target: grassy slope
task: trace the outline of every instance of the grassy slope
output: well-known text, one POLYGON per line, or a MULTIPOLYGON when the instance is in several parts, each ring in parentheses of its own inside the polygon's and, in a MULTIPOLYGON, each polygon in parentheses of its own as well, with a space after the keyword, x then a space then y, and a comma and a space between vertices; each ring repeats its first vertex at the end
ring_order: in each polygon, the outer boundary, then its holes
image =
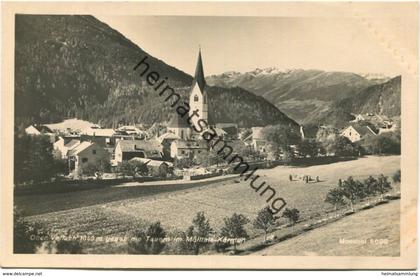
MULTIPOLYGON (((223 222, 223 218, 234 213, 241 213, 253 219, 258 211, 266 204, 266 198, 260 196, 251 189, 247 182, 235 183, 231 180, 220 183, 168 193, 142 195, 141 189, 119 190, 124 188, 107 188, 67 194, 60 194, 17 198, 16 203, 28 211, 44 209, 50 213, 29 217, 33 221, 40 221, 54 226, 56 230, 64 230, 71 229, 77 232, 88 232, 100 234, 109 233, 124 233, 138 221, 160 221, 166 229, 179 229, 184 230, 189 226, 194 215, 199 211, 204 211, 209 219, 214 229, 218 230, 223 222), (56 212, 51 211, 60 210, 66 204, 73 209, 56 212), (113 225, 111 230, 108 225, 113 225)), ((385 157, 370 157, 357 160, 304 168, 279 167, 260 171, 261 178, 275 188, 278 194, 286 200, 289 208, 295 207, 301 210, 301 216, 306 217, 331 208, 324 200, 326 192, 337 183, 338 178, 344 178, 350 175, 364 177, 370 174, 376 174, 383 173, 389 176, 399 168, 400 156, 387 156, 385 157), (314 176, 318 175, 323 182, 310 184, 288 181, 288 174, 306 174, 314 176)))
POLYGON ((400 250, 400 236, 399 232, 400 228, 400 201, 396 200, 384 205, 379 206, 361 212, 333 223, 270 247, 255 253, 257 255, 296 255, 300 256, 305 255, 336 256, 399 256, 400 250), (367 244, 340 244, 339 239, 355 240, 367 239, 367 244), (370 244, 369 239, 387 239, 389 244, 370 244))

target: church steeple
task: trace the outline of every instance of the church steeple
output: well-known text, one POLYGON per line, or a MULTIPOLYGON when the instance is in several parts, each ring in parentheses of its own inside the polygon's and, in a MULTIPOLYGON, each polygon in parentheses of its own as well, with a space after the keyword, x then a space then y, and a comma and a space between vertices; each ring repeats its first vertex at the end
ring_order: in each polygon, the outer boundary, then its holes
POLYGON ((201 54, 201 49, 199 49, 197 64, 195 72, 194 80, 192 84, 189 101, 190 108, 189 113, 192 122, 194 126, 198 129, 203 128, 203 127, 199 125, 199 120, 203 120, 207 122, 208 118, 208 103, 205 78, 204 73, 201 54))
POLYGON ((199 48, 199 51, 197 63, 196 67, 195 76, 194 78, 199 87, 201 91, 204 91, 204 89, 206 85, 204 74, 204 72, 202 62, 201 52, 201 48, 199 48))

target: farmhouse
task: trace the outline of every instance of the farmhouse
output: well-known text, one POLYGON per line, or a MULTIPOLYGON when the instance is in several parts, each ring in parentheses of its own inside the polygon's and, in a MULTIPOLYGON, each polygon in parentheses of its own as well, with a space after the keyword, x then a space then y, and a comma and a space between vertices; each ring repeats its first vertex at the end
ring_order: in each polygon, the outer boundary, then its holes
POLYGON ((68 143, 65 143, 65 139, 64 139, 61 137, 58 138, 58 139, 53 145, 54 150, 60 153, 60 158, 65 159, 67 158, 67 153, 76 147, 81 143, 79 140, 75 139, 70 140, 68 143))
POLYGON ((108 154, 100 145, 90 142, 86 141, 79 144, 71 150, 68 153, 69 170, 72 171, 74 170, 77 173, 80 167, 84 164, 90 163, 93 164, 98 164, 102 160, 108 158, 108 154))
POLYGON ((89 141, 94 142, 102 146, 109 146, 113 145, 114 141, 113 137, 115 133, 116 132, 112 129, 104 129, 96 127, 91 127, 84 129, 81 134, 81 141, 89 141))
POLYGON ((252 127, 252 134, 251 134, 247 137, 244 140, 244 142, 251 146, 255 151, 264 152, 266 152, 266 146, 267 142, 263 137, 262 131, 263 127, 252 127))
POLYGON ((227 137, 230 139, 235 139, 238 137, 239 131, 238 125, 235 123, 217 123, 216 126, 216 128, 222 129, 227 137))
POLYGON ((115 150, 115 162, 120 163, 124 161, 127 161, 135 157, 155 159, 162 159, 162 146, 157 139, 152 139, 150 140, 122 140, 118 141, 115 150))
POLYGON ((352 142, 356 142, 368 136, 376 135, 376 133, 368 126, 367 126, 350 125, 350 126, 346 128, 341 132, 341 136, 343 136, 347 138, 352 142))
POLYGON ((208 150, 208 145, 206 141, 204 140, 175 140, 171 145, 171 157, 173 158, 177 157, 178 158, 186 158, 191 156, 195 154, 199 154, 208 150))

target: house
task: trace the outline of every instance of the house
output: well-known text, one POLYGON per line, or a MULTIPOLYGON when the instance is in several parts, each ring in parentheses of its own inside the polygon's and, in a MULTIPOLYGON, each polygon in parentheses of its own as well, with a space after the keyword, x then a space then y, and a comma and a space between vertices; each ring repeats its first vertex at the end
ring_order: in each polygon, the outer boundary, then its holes
POLYGON ((208 145, 207 141, 203 140, 175 140, 171 145, 171 157, 174 158, 185 158, 193 156, 193 155, 208 151, 208 145))
POLYGON ((170 168, 173 168, 173 163, 165 161, 155 160, 150 159, 146 158, 135 157, 130 160, 131 161, 139 161, 143 163, 147 166, 149 173, 150 174, 154 176, 165 176, 169 172, 170 168))
POLYGON ((374 131, 368 126, 350 125, 341 132, 341 136, 348 138, 351 142, 356 142, 369 136, 376 135, 375 131, 374 131))
POLYGON ((235 123, 217 123, 216 126, 216 128, 221 129, 225 132, 225 136, 230 139, 237 139, 239 134, 239 129, 237 124, 235 123))
POLYGON ((75 171, 77 176, 79 168, 85 164, 97 164, 103 160, 109 158, 107 153, 104 148, 97 144, 92 142, 84 141, 79 144, 72 149, 68 153, 69 171, 75 171))
POLYGON ((31 125, 25 129, 25 133, 29 135, 37 136, 40 135, 47 136, 49 140, 52 144, 56 142, 56 133, 53 132, 48 126, 44 125, 31 125))
POLYGON ((60 156, 60 158, 65 159, 68 157, 68 152, 75 148, 76 147, 81 143, 80 141, 76 139, 70 140, 67 144, 65 138, 59 137, 57 141, 53 144, 53 147, 55 151, 59 152, 60 156))
POLYGON ((251 146, 255 151, 264 152, 266 152, 266 147, 267 141, 263 138, 263 134, 262 133, 263 127, 252 127, 252 134, 251 134, 247 137, 244 140, 244 142, 251 146))
POLYGON ((31 125, 25 129, 26 134, 31 135, 54 135, 54 132, 48 127, 44 125, 31 125))
POLYGON ((128 135, 139 135, 143 134, 143 131, 134 126, 120 126, 117 130, 117 131, 126 133, 128 135))
POLYGON ((164 141, 168 141, 173 142, 175 140, 179 139, 179 137, 173 133, 172 132, 169 132, 165 133, 158 137, 157 139, 160 143, 164 143, 164 141))
POLYGON ((115 133, 116 132, 112 129, 104 129, 100 128, 96 125, 92 126, 85 129, 81 132, 81 141, 87 141, 94 142, 104 147, 106 146, 110 146, 114 145, 115 141, 113 137, 115 133))
POLYGON ((162 146, 157 139, 151 139, 149 140, 121 140, 117 142, 115 149, 115 159, 114 159, 116 163, 120 163, 124 161, 127 161, 135 157, 154 159, 162 159, 162 146))
POLYGON ((354 120, 350 121, 353 122, 357 122, 366 121, 368 116, 369 115, 365 115, 360 114, 356 115, 354 120))

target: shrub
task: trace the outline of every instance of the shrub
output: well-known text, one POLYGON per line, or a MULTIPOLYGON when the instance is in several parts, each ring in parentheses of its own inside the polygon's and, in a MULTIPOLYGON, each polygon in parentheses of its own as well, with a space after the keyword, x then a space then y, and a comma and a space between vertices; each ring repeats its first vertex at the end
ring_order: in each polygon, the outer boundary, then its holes
MULTIPOLYGON (((237 214, 235 213, 230 217, 225 217, 224 220, 224 225, 221 229, 221 234, 223 237, 236 239, 243 238, 247 238, 249 237, 244 227, 249 221, 246 217, 241 214, 237 214)), ((233 246, 234 244, 234 251, 236 251, 236 241, 235 239, 233 246)))
POLYGON ((354 210, 354 204, 358 199, 363 197, 364 192, 363 185, 360 181, 354 180, 351 176, 346 180, 342 181, 341 185, 339 187, 343 193, 344 197, 348 200, 351 210, 354 210))
POLYGON ((370 154, 400 154, 401 150, 400 136, 394 133, 383 133, 379 135, 367 137, 361 144, 364 149, 370 154))
POLYGON ((265 207, 259 211, 257 216, 253 223, 254 228, 259 229, 264 231, 264 242, 266 241, 269 228, 275 224, 275 217, 274 219, 273 212, 268 208, 270 207, 265 207))
POLYGON ((297 146, 297 152, 298 150, 300 156, 303 157, 309 156, 310 157, 316 157, 320 151, 320 143, 319 143, 314 139, 303 139, 297 146))
POLYGON ((47 136, 37 135, 19 135, 15 134, 14 159, 14 179, 15 183, 33 182, 38 183, 48 180, 58 174, 63 174, 67 172, 67 166, 64 166, 62 162, 54 158, 53 153, 53 146, 47 136))
POLYGON ((359 150, 358 146, 353 144, 348 138, 341 136, 339 136, 335 141, 332 146, 333 152, 334 150, 335 155, 340 156, 358 156, 359 154, 359 150))
POLYGON ((283 212, 281 217, 284 217, 288 219, 290 224, 293 225, 299 220, 300 215, 300 211, 298 209, 294 208, 292 209, 286 208, 283 212))
MULTIPOLYGON (((186 236, 189 237, 208 238, 213 231, 213 230, 210 225, 209 220, 205 218, 204 212, 198 212, 192 221, 193 224, 188 228, 186 232, 186 236)), ((196 255, 200 253, 200 249, 205 248, 208 246, 208 242, 204 242, 194 241, 189 244, 188 248, 196 255)))
POLYGON ((382 196, 384 193, 392 189, 391 183, 389 182, 387 177, 382 174, 377 178, 370 176, 363 181, 354 180, 351 176, 346 180, 343 181, 339 180, 338 187, 330 190, 326 197, 325 201, 332 204, 336 207, 343 204, 343 198, 347 199, 352 211, 354 210, 354 203, 358 200, 371 196, 379 194, 382 196))
POLYGON ((386 192, 392 189, 391 183, 389 182, 387 177, 382 174, 381 174, 378 179, 377 191, 381 194, 381 196, 386 192))
POLYGON ((144 175, 148 175, 148 170, 147 165, 140 161, 136 160, 132 160, 128 161, 124 161, 119 164, 117 168, 117 171, 123 175, 123 177, 127 176, 136 177, 136 174, 144 175))
POLYGON ((375 195, 378 191, 378 180, 375 178, 371 176, 368 177, 368 178, 363 181, 365 194, 367 196, 375 195))
POLYGON ((174 161, 174 167, 180 169, 189 168, 194 165, 193 159, 188 157, 184 158, 175 158, 174 161))
POLYGON ((161 228, 160 221, 152 224, 148 227, 146 232, 142 230, 138 230, 133 233, 132 238, 134 239, 129 239, 128 244, 128 254, 159 254, 164 249, 165 245, 162 240, 166 235, 166 233, 162 227, 161 228))
POLYGON ((25 221, 21 213, 15 208, 14 209, 13 236, 13 251, 15 254, 26 253, 35 253, 38 247, 40 247, 42 243, 42 238, 44 235, 42 232, 42 228, 40 224, 31 224, 25 221))
POLYGON ((337 210, 338 206, 341 206, 345 204, 343 191, 339 188, 334 188, 327 193, 326 197, 325 202, 332 204, 334 206, 334 210, 337 210))

